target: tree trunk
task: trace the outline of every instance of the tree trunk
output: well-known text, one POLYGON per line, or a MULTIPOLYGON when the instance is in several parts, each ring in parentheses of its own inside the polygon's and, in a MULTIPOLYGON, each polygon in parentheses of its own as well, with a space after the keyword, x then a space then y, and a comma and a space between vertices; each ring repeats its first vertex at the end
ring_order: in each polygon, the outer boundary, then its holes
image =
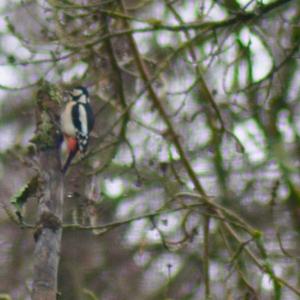
POLYGON ((61 226, 63 213, 64 179, 61 171, 57 145, 56 141, 57 137, 57 129, 55 125, 58 118, 58 113, 59 106, 57 101, 53 101, 53 96, 50 96, 50 89, 48 85, 47 87, 38 93, 37 109, 36 113, 37 123, 36 143, 38 151, 39 165, 41 188, 41 196, 39 200, 38 218, 37 227, 34 237, 36 242, 34 254, 34 260, 32 298, 34 300, 52 300, 57 298, 57 278, 60 253, 62 230, 61 226))

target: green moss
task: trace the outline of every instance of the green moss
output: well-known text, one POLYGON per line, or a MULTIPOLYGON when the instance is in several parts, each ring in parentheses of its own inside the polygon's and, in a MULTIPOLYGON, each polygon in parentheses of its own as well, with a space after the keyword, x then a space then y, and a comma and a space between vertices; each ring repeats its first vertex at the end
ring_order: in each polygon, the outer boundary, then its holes
POLYGON ((58 103, 59 104, 63 103, 63 91, 62 87, 56 85, 54 86, 55 85, 50 85, 49 88, 49 94, 52 100, 58 103))
POLYGON ((39 116, 38 121, 37 131, 31 142, 37 145, 38 148, 42 150, 55 147, 56 145, 55 136, 56 138, 56 127, 52 120, 56 120, 60 105, 63 101, 63 92, 61 87, 59 86, 49 84, 49 82, 45 81, 41 81, 39 85, 40 87, 39 91, 38 91, 36 100, 37 106, 37 115, 39 116))

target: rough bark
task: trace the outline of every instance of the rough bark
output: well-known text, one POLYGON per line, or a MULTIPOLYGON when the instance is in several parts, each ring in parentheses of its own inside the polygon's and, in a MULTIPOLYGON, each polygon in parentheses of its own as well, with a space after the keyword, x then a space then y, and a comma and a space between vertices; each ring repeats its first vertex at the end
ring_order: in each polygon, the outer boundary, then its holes
POLYGON ((32 296, 32 300, 52 300, 57 298, 57 277, 61 243, 62 229, 61 227, 63 212, 64 182, 62 173, 60 170, 60 165, 56 140, 57 138, 57 126, 55 125, 58 117, 59 102, 54 99, 49 86, 45 86, 39 91, 38 96, 36 116, 37 122, 36 143, 38 152, 38 156, 41 186, 41 195, 39 203, 37 228, 34 236, 36 242, 34 256, 32 296))

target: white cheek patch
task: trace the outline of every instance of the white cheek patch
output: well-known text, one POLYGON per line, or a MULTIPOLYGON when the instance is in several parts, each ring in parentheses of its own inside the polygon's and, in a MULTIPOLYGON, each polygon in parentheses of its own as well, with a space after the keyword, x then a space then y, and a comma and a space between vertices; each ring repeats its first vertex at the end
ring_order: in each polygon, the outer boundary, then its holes
POLYGON ((82 91, 78 89, 74 89, 72 92, 72 95, 76 97, 77 97, 81 95, 82 95, 82 91))

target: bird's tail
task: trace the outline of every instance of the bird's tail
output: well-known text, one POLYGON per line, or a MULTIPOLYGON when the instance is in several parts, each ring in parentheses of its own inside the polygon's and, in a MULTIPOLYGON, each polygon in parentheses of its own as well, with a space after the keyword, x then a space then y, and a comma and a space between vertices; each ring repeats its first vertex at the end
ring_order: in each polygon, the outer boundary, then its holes
POLYGON ((68 168, 70 165, 78 150, 78 148, 76 148, 76 149, 70 152, 69 153, 68 157, 62 169, 62 173, 65 174, 68 169, 68 168))
POLYGON ((67 148, 69 154, 67 159, 65 163, 63 168, 62 169, 62 173, 65 174, 68 169, 68 168, 79 149, 77 140, 76 139, 76 138, 65 135, 65 139, 67 148))

